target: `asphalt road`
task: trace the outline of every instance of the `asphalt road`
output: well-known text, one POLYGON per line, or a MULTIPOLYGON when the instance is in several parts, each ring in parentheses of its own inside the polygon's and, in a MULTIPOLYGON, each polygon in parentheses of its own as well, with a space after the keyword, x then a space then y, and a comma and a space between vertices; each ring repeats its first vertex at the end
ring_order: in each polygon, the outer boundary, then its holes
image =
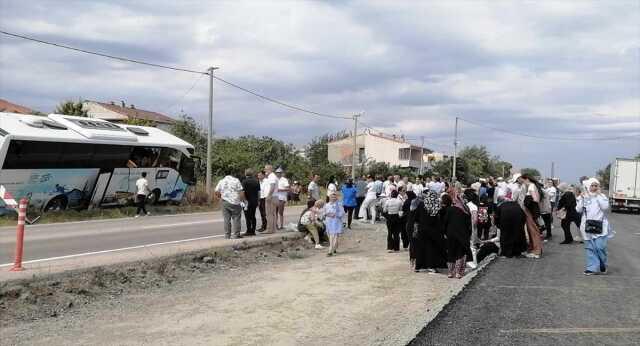
MULTIPOLYGON (((205 237, 222 237, 224 232, 221 212, 191 214, 158 216, 151 216, 135 218, 73 222, 55 224, 27 225, 25 230, 24 251, 24 261, 36 260, 119 249, 151 244, 180 241, 205 237)), ((16 237, 15 232, 15 227, 0 227, 0 266, 7 265, 13 261, 16 237)), ((298 207, 290 207, 285 210, 285 222, 296 222, 302 209, 298 207)), ((242 231, 246 230, 243 215, 242 224, 242 231)))
POLYGON ((543 258, 538 260, 526 259, 497 259, 491 264, 423 330, 409 345, 640 345, 640 215, 624 214, 612 214, 610 219, 617 233, 609 243, 609 271, 608 275, 584 276, 584 250, 582 244, 562 245, 557 244, 562 240, 562 230, 556 225, 553 241, 545 243, 543 258))

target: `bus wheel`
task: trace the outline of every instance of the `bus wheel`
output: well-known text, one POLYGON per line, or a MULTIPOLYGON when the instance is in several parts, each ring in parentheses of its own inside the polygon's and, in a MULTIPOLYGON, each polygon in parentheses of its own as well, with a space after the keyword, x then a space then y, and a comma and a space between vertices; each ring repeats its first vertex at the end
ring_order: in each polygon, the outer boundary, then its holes
POLYGON ((160 197, 160 193, 161 193, 159 189, 154 189, 151 194, 148 198, 148 203, 152 205, 154 205, 158 204, 160 197))
POLYGON ((65 210, 68 202, 65 196, 58 196, 49 201, 45 207, 44 212, 65 210))

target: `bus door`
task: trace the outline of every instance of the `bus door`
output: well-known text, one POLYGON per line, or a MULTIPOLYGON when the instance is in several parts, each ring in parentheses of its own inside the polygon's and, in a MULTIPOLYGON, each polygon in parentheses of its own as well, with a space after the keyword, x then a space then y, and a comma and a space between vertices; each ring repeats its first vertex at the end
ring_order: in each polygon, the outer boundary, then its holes
POLYGON ((111 172, 105 172, 107 173, 102 173, 98 176, 97 181, 95 185, 94 191, 89 205, 89 209, 100 207, 107 190, 112 174, 111 172))

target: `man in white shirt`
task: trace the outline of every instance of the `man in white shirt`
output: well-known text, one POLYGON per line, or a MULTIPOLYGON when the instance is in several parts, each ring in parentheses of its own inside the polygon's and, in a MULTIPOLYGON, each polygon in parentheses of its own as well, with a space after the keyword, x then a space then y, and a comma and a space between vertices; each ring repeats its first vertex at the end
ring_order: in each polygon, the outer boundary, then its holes
POLYGON ((142 171, 140 178, 136 182, 137 191, 136 195, 136 199, 137 209, 135 217, 139 217, 140 214, 145 215, 150 215, 150 213, 146 211, 145 205, 146 199, 150 192, 148 185, 148 180, 146 179, 147 173, 142 171))
POLYGON ((421 181, 420 177, 417 177, 415 182, 416 183, 412 184, 412 190, 417 197, 420 198, 422 197, 422 194, 425 188, 421 181))
POLYGON ((267 231, 264 232, 270 234, 276 232, 277 204, 278 206, 278 195, 276 194, 278 187, 278 178, 273 171, 273 165, 266 165, 264 170, 267 177, 266 179, 268 188, 266 193, 265 200, 267 219, 267 231))
POLYGON ((307 188, 309 199, 315 201, 320 200, 320 189, 318 183, 317 183, 319 179, 319 175, 315 174, 312 178, 307 188))
POLYGON ((219 181, 215 188, 216 196, 222 199, 222 210, 225 234, 225 238, 230 239, 231 237, 232 221, 233 219, 233 234, 234 238, 242 238, 241 233, 241 220, 242 208, 241 203, 245 200, 243 188, 241 182, 236 178, 230 175, 226 175, 223 179, 219 181))
POLYGON ((432 192, 433 191, 439 195, 443 193, 441 192, 444 192, 445 185, 444 182, 442 182, 440 177, 435 177, 434 181, 433 181, 429 184, 429 188, 432 192))
POLYGON ((284 229, 284 210, 288 199, 288 195, 290 188, 289 180, 285 177, 283 169, 280 166, 275 172, 278 178, 277 189, 277 194, 278 202, 277 206, 276 225, 276 229, 284 229))
POLYGON ((377 193, 376 184, 373 180, 373 176, 368 176, 366 190, 366 195, 359 212, 359 218, 366 220, 367 214, 367 208, 370 212, 371 218, 371 224, 374 224, 376 219, 376 215, 377 193))
POLYGON ((256 231, 261 232, 267 230, 266 206, 266 198, 269 187, 268 182, 266 178, 265 173, 261 171, 258 174, 258 179, 260 183, 260 192, 259 209, 261 217, 261 227, 256 231))

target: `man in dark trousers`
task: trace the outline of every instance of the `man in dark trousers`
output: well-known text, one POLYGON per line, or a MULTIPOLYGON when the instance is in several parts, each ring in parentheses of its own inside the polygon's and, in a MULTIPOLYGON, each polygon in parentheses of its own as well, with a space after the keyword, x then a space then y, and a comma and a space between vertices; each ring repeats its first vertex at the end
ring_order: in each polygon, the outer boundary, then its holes
POLYGON ((254 236, 256 231, 257 224, 256 215, 256 209, 258 208, 260 200, 260 184, 254 175, 254 171, 248 168, 245 172, 245 177, 242 183, 247 205, 244 211, 247 229, 243 236, 254 236))

